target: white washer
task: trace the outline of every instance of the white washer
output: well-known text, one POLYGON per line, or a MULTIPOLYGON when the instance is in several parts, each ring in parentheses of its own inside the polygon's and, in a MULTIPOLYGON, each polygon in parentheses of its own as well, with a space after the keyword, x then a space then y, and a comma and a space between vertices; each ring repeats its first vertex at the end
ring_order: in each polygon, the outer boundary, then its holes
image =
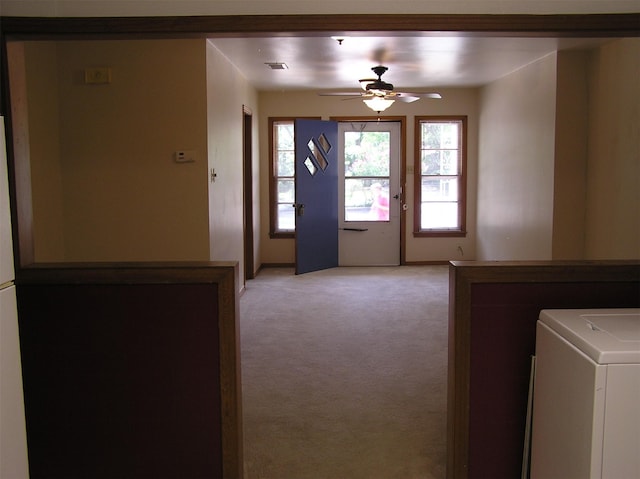
POLYGON ((531 463, 531 478, 622 479, 640 478, 640 309, 598 309, 594 310, 544 310, 540 313, 536 334, 536 367, 534 388, 531 463))

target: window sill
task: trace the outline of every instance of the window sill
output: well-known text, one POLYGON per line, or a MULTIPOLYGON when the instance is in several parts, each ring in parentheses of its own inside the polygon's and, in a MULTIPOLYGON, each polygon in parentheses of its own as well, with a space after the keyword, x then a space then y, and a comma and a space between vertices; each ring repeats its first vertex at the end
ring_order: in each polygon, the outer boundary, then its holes
POLYGON ((420 231, 413 231, 413 236, 417 238, 438 237, 449 237, 453 238, 466 237, 466 231, 458 230, 435 230, 429 231, 424 230, 420 231))

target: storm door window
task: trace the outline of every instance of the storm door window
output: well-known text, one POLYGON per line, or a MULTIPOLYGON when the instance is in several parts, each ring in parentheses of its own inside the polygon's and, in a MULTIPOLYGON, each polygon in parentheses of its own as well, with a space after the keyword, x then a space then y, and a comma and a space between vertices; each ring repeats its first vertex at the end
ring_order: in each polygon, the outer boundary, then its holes
POLYGON ((344 221, 389 221, 389 189, 390 167, 390 152, 391 134, 387 131, 346 131, 344 135, 344 221))

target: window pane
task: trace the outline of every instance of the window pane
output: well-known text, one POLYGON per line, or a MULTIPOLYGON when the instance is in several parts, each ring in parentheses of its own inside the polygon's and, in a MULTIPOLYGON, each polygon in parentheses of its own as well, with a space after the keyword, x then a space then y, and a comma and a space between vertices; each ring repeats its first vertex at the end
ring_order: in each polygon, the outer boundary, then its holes
POLYGON ((422 150, 422 175, 458 175, 458 150, 422 150))
POLYGON ((294 176, 294 153, 291 149, 286 151, 279 151, 277 157, 277 176, 294 176))
POLYGON ((458 220, 458 203, 430 203, 426 202, 421 204, 421 229, 455 229, 459 227, 458 220))
POLYGON ((460 142, 459 138, 460 130, 460 123, 456 121, 457 122, 450 122, 438 123, 426 122, 421 124, 421 132, 422 136, 421 147, 424 150, 436 150, 453 148, 454 149, 459 148, 460 142))
POLYGON ((421 123, 421 149, 440 149, 440 140, 441 134, 442 124, 438 123, 421 123))
POLYGON ((304 162, 304 164, 308 171, 313 177, 317 171, 317 169, 315 165, 309 156, 308 155, 304 162))
POLYGON ((440 155, 441 151, 426 150, 422 150, 421 175, 435 175, 440 174, 440 162, 441 164, 440 155))
POLYGON ((427 177, 422 179, 422 185, 421 196, 422 202, 445 201, 458 201, 458 178, 455 177, 451 178, 427 177))
POLYGON ((271 218, 272 233, 295 232, 295 209, 292 205, 295 201, 295 181, 294 120, 281 120, 272 122, 272 133, 274 142, 273 149, 270 153, 270 164, 272 171, 272 181, 269 186, 276 191, 270 191, 274 203, 271 208, 271 214, 275 217, 271 218))
POLYGON ((390 136, 390 132, 374 132, 345 132, 344 137, 345 171, 345 176, 389 176, 390 136))
POLYGON ((295 200, 295 185, 294 180, 290 180, 280 179, 277 186, 278 192, 278 203, 288 203, 293 204, 295 200))
POLYGON ((421 134, 422 138, 421 145, 421 149, 455 149, 459 148, 459 136, 460 122, 445 122, 441 123, 425 122, 421 124, 421 134))
POLYGON ((446 148, 455 149, 459 148, 459 142, 458 138, 459 132, 459 122, 454 122, 452 123, 445 123, 441 125, 440 148, 446 148))
POLYGON ((360 179, 345 179, 345 221, 389 221, 389 182, 388 178, 383 179, 379 178, 370 178, 360 179))
POLYGON ((440 157, 440 174, 445 175, 456 175, 459 173, 458 168, 459 164, 458 159, 459 150, 442 150, 440 157))
POLYGON ((318 143, 325 153, 327 153, 331 150, 332 146, 328 140, 324 133, 322 133, 318 138, 318 143))
POLYGON ((283 123, 275 123, 276 133, 276 150, 294 150, 294 126, 293 122, 287 122, 283 123))
POLYGON ((290 202, 286 204, 278 204, 277 215, 277 229, 281 231, 293 231, 295 228, 295 220, 294 215, 295 209, 290 202))

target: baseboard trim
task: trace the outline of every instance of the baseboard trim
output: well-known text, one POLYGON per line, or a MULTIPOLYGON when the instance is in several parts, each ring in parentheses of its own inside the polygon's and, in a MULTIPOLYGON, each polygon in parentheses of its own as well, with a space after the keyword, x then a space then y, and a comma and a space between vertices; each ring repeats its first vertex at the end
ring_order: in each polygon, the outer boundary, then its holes
POLYGON ((440 265, 446 265, 450 263, 450 261, 448 260, 440 260, 436 261, 405 261, 402 265, 409 266, 419 266, 440 265))
MULTIPOLYGON (((437 261, 406 261, 401 265, 408 266, 418 266, 441 265, 446 265, 451 262, 448 260, 439 260, 437 261)), ((259 274, 262 269, 271 268, 295 268, 295 263, 262 263, 255 273, 255 277, 259 274)))
POLYGON ((258 268, 255 274, 256 277, 259 274, 262 269, 269 268, 295 268, 295 263, 262 263, 258 268))

